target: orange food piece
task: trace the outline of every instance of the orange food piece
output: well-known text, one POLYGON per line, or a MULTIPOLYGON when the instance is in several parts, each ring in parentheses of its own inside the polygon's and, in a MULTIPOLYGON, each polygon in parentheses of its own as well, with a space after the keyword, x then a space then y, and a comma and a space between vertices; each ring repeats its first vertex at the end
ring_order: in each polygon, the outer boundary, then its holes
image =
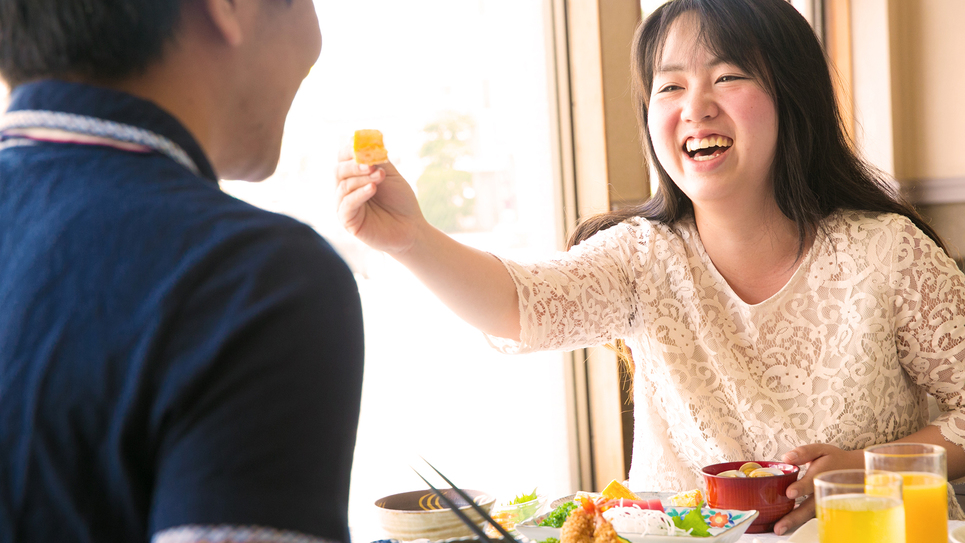
POLYGON ((355 131, 353 139, 353 152, 355 161, 359 164, 370 165, 379 164, 388 160, 387 152, 383 143, 383 135, 379 130, 367 129, 363 129, 355 131))

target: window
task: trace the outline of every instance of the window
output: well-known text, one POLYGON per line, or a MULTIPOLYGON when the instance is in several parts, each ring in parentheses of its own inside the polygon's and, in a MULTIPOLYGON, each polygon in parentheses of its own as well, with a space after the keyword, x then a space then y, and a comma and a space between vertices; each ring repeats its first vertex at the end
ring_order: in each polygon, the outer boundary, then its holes
POLYGON ((552 77, 548 74, 547 17, 542 2, 421 0, 360 0, 352 2, 316 2, 323 38, 322 54, 299 92, 288 119, 281 161, 274 177, 259 184, 223 182, 224 190, 262 207, 292 215, 312 225, 337 248, 356 271, 365 314, 366 362, 361 416, 352 482, 350 521, 356 540, 380 539, 373 501, 388 494, 426 488, 408 466, 430 471, 418 459, 425 457, 460 486, 482 490, 504 499, 534 489, 552 499, 573 491, 572 460, 564 356, 561 352, 507 357, 491 349, 481 334, 454 316, 401 265, 353 240, 336 222, 333 173, 337 151, 359 127, 381 129, 391 158, 409 182, 416 185, 425 213, 463 242, 510 258, 533 259, 558 249, 562 240, 558 182, 554 175, 552 77), (422 146, 432 138, 456 156, 448 162, 422 146))

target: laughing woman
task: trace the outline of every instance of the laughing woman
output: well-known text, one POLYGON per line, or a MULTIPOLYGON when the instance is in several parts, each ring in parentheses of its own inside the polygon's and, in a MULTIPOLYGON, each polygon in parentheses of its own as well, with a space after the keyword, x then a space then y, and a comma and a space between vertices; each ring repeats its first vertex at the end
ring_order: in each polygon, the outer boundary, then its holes
MULTIPOLYGON (((785 0, 674 0, 654 12, 637 31, 634 48, 635 102, 646 149, 659 175, 660 191, 642 206, 592 218, 579 227, 570 250, 549 261, 532 264, 511 262, 457 243, 425 222, 409 185, 389 163, 373 170, 356 165, 344 149, 337 171, 340 220, 351 233, 406 265, 461 317, 489 335, 493 344, 506 352, 575 349, 624 339, 635 360, 635 431, 630 482, 636 488, 677 491, 697 487, 700 466, 729 460, 778 459, 810 467, 805 476, 787 490, 790 498, 812 494, 814 475, 832 469, 863 467, 862 448, 892 441, 935 443, 948 449, 948 478, 965 477, 965 277, 947 255, 940 238, 873 168, 856 156, 841 126, 825 54, 807 22, 785 0), (925 393, 935 395, 943 414, 929 422, 925 393)), ((801 524, 815 514, 811 497, 775 525, 778 535, 801 524)))

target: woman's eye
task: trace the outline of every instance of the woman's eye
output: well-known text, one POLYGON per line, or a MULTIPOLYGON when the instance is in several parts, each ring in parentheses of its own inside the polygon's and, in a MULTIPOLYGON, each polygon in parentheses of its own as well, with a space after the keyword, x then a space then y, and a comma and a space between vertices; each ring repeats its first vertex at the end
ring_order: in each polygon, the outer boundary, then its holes
POLYGON ((657 92, 661 93, 673 91, 683 88, 677 85, 667 85, 663 87, 661 87, 657 92))
POLYGON ((718 82, 726 82, 735 81, 739 80, 746 79, 746 77, 737 75, 724 75, 724 76, 719 77, 718 82))

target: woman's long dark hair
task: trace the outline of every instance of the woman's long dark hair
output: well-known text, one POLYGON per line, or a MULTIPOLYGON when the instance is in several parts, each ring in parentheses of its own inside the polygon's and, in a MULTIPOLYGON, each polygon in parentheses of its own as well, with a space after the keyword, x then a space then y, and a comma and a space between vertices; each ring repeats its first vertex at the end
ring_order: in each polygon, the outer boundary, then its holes
POLYGON ((636 216, 670 224, 693 214, 693 203, 675 184, 657 159, 647 127, 648 111, 655 64, 661 56, 662 48, 673 22, 683 13, 694 12, 700 26, 698 40, 716 56, 741 68, 759 80, 775 102, 778 118, 777 146, 772 170, 775 198, 782 213, 797 224, 799 235, 799 256, 804 253, 806 241, 817 234, 822 220, 836 210, 849 209, 902 214, 945 250, 945 245, 938 235, 888 181, 885 175, 858 156, 845 130, 836 101, 828 62, 819 41, 803 16, 785 0, 672 0, 659 8, 637 29, 632 56, 633 96, 641 137, 647 154, 659 177, 659 189, 648 201, 640 205, 591 217, 582 222, 569 238, 571 246, 597 232, 636 216))
MULTIPOLYGON (((798 257, 804 253, 807 240, 819 235, 820 222, 836 210, 849 209, 902 214, 908 218, 948 253, 942 239, 888 181, 885 175, 859 157, 844 128, 834 92, 829 65, 821 45, 807 21, 785 0, 672 0, 655 11, 636 31, 632 59, 632 91, 642 142, 659 179, 659 190, 645 203, 584 219, 569 238, 569 248, 596 233, 637 216, 671 225, 693 214, 693 202, 679 189, 657 159, 646 123, 654 70, 673 22, 683 13, 694 12, 699 26, 698 41, 717 57, 735 65, 757 78, 774 100, 778 117, 777 147, 772 172, 776 202, 783 214, 796 223, 799 235, 798 257)), ((634 375, 633 355, 621 339, 609 346, 627 367, 630 376, 634 375)))

